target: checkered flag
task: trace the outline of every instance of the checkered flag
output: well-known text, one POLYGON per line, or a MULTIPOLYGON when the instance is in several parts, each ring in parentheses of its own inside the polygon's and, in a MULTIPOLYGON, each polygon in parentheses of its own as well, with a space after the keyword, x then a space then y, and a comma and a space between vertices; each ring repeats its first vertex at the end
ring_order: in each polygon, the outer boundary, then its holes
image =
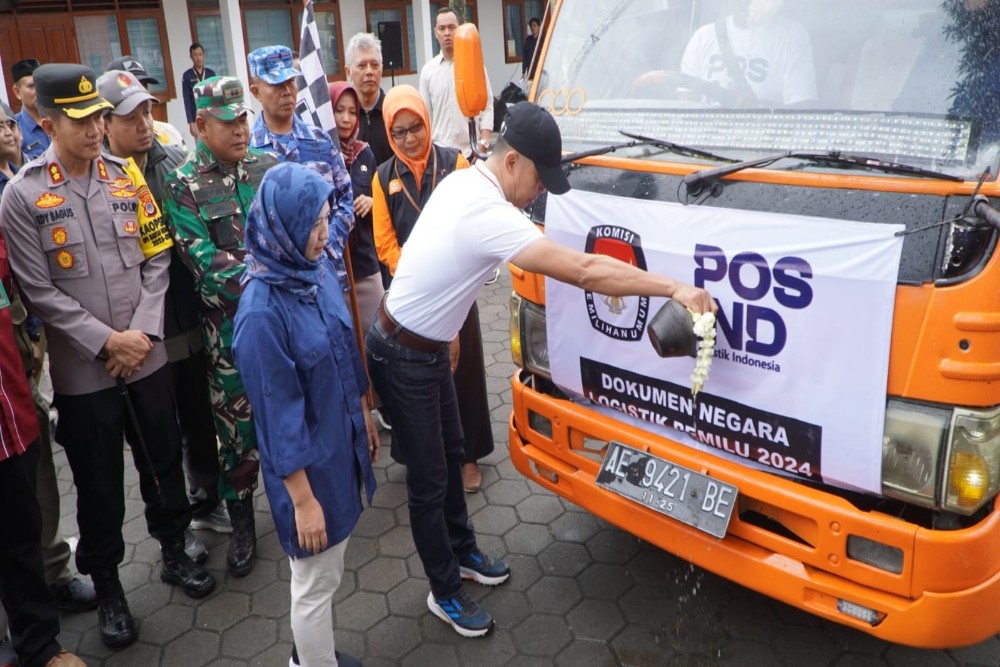
POLYGON ((300 39, 300 69, 303 75, 297 79, 298 88, 296 114, 306 122, 326 130, 337 141, 336 128, 326 75, 323 68, 319 32, 316 24, 312 0, 306 0, 300 39))

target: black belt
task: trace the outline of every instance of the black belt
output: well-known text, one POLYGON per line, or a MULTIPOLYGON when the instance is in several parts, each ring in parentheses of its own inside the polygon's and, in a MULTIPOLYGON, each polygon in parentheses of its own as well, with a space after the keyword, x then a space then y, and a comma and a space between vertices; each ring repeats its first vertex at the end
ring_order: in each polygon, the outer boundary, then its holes
POLYGON ((377 319, 383 330, 401 344, 414 350, 429 353, 437 352, 447 345, 447 343, 431 340, 420 336, 404 328, 390 316, 385 307, 384 297, 377 310, 377 319))

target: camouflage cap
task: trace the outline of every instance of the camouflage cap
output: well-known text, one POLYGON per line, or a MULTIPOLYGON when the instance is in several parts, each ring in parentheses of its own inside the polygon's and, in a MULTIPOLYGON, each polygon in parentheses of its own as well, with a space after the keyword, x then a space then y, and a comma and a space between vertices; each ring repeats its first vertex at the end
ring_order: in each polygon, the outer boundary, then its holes
POLYGON ((243 83, 235 77, 217 76, 206 79, 196 85, 193 90, 197 109, 200 110, 204 109, 220 120, 231 121, 236 119, 250 111, 250 107, 246 104, 243 83))
POLYGON ((272 85, 279 85, 300 75, 299 71, 293 67, 293 53, 288 47, 280 45, 274 45, 257 48, 247 56, 250 75, 272 85))

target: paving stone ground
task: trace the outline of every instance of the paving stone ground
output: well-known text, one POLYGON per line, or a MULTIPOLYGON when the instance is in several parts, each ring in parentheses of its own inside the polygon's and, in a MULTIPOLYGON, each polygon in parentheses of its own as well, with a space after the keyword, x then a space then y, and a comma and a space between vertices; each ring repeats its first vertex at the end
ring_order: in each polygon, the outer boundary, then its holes
MULTIPOLYGON (((483 462, 484 491, 467 497, 482 548, 509 560, 513 573, 509 583, 494 589, 473 585, 469 589, 497 619, 497 628, 484 639, 463 639, 429 613, 424 603, 428 589, 409 531, 403 468, 391 462, 387 447, 375 473, 380 484, 373 507, 364 513, 347 549, 345 576, 334 601, 337 647, 364 660, 365 666, 466 667, 727 666, 929 667, 962 665, 990 667, 1000 666, 1000 637, 960 650, 924 651, 892 645, 788 607, 698 569, 598 519, 529 482, 514 469, 507 454, 507 420, 511 404, 509 379, 515 369, 509 354, 508 323, 509 276, 503 271, 500 282, 485 289, 479 300, 497 450, 483 462)), ((217 577, 217 590, 198 602, 159 581, 159 549, 146 532, 135 471, 127 468, 126 554, 121 573, 131 607, 140 624, 140 641, 117 653, 102 645, 95 612, 62 616, 61 642, 93 665, 197 667, 287 666, 292 638, 289 623, 289 564, 277 541, 264 493, 257 498, 259 560, 251 575, 239 580, 225 575, 226 536, 200 531, 211 551, 207 565, 217 577)), ((75 535, 75 493, 65 456, 59 449, 56 456, 62 493, 63 532, 75 535)))

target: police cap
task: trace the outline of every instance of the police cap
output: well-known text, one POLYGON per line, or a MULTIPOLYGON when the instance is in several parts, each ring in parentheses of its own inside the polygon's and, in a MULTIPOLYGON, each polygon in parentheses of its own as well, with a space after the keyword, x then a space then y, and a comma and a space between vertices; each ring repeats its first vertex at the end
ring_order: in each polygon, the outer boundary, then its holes
POLYGON ((60 110, 71 119, 81 119, 99 111, 113 109, 112 105, 99 95, 96 83, 96 75, 92 68, 76 64, 57 63, 41 65, 33 73, 38 106, 60 110))

